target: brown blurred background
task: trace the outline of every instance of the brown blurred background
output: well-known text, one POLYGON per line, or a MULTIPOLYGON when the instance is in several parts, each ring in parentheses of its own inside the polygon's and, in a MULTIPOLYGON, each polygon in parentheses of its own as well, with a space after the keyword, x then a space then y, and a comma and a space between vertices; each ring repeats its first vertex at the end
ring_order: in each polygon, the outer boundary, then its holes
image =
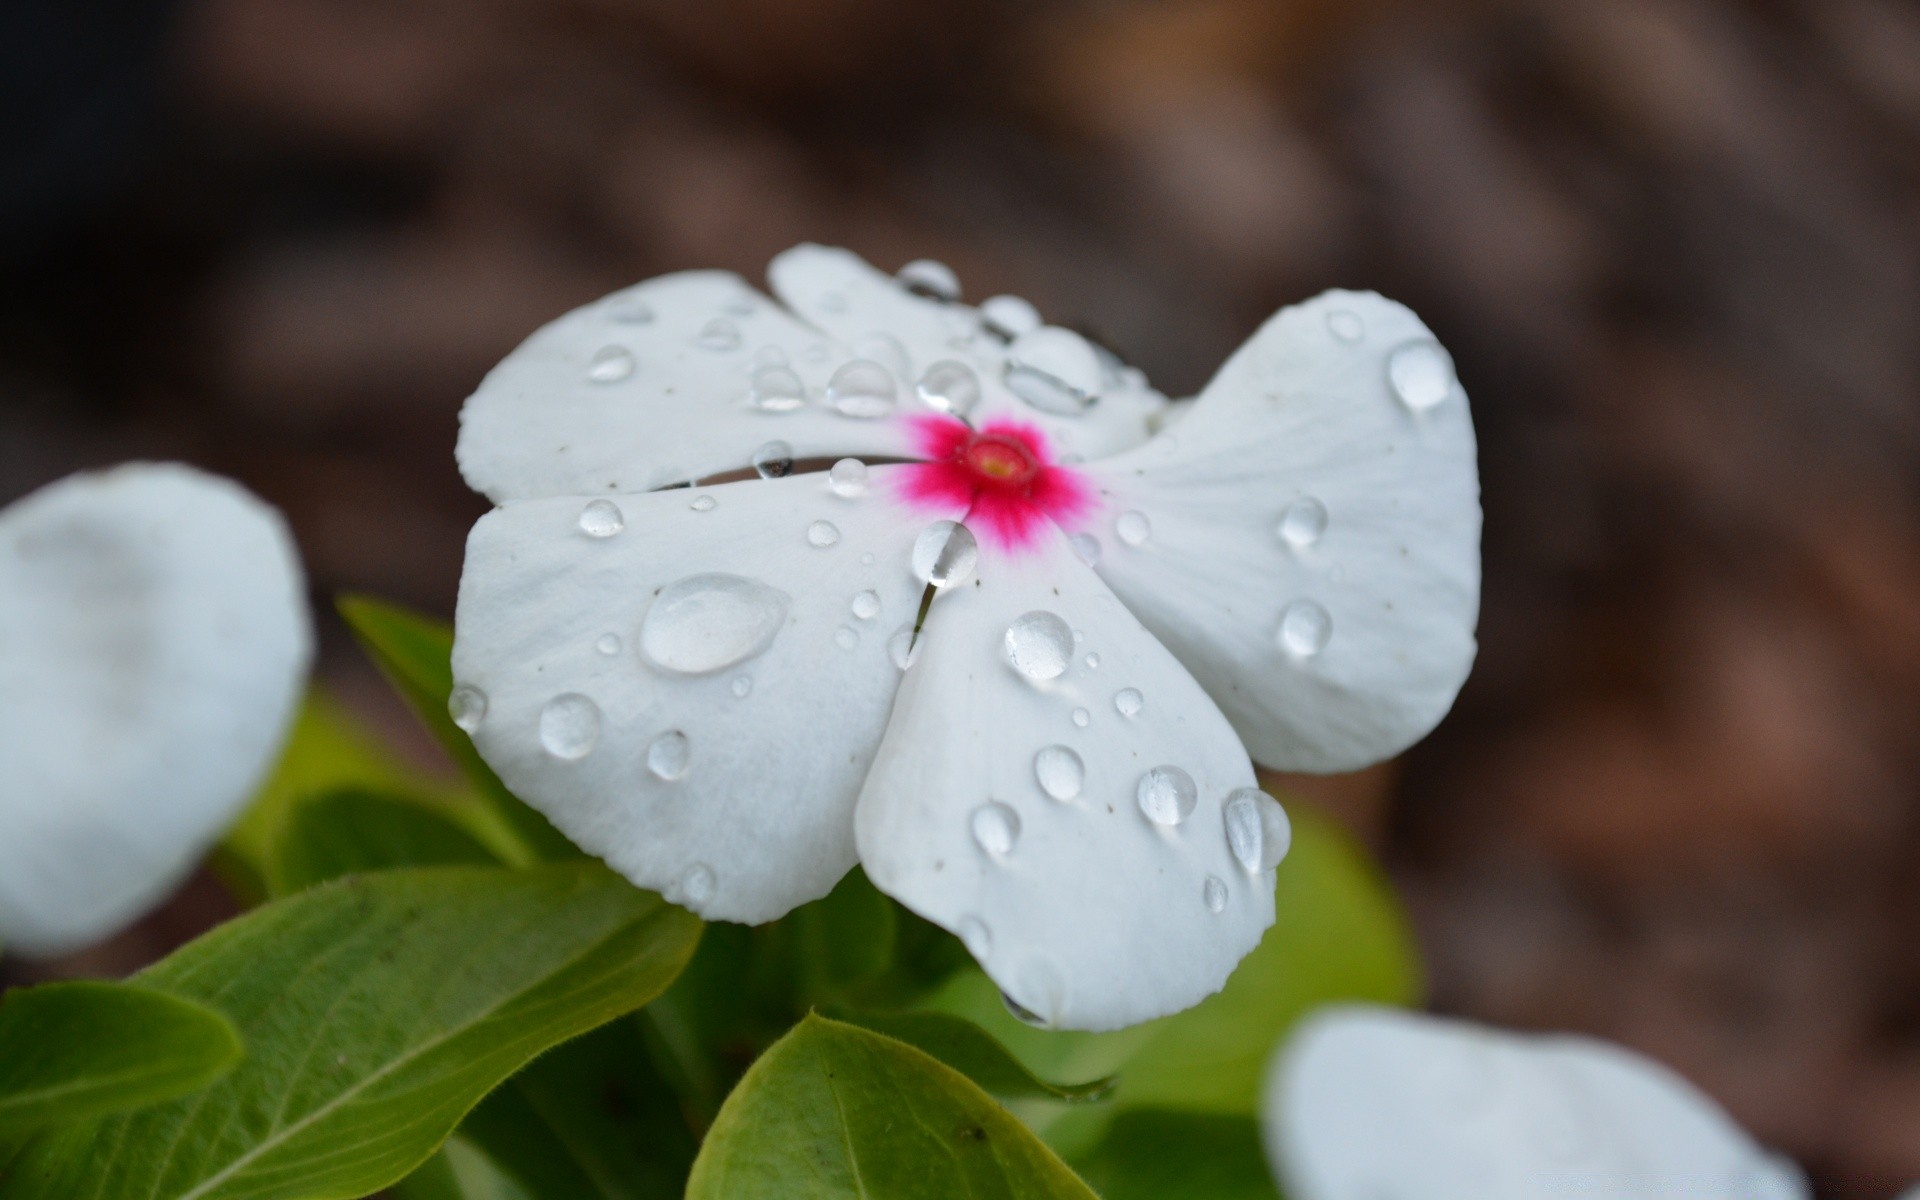
MULTIPOLYGON (((542 321, 619 285, 685 266, 727 266, 758 280, 770 254, 801 239, 846 244, 887 269, 924 254, 954 264, 973 298, 1008 290, 1100 333, 1172 394, 1190 393, 1270 310, 1329 286, 1373 287, 1415 306, 1455 352, 1481 432, 1487 525, 1483 656, 1453 716, 1402 764, 1305 787, 1382 850, 1412 905, 1440 1008, 1517 1026, 1588 1029, 1652 1051, 1703 1085, 1762 1137, 1804 1160, 1830 1197, 1881 1197, 1920 1177, 1920 211, 1920 8, 1911 0, 1105 0, 914 5, 874 0, 8 0, 0 35, 0 503, 73 469, 133 457, 179 456, 241 478, 289 512, 320 598, 358 588, 450 613, 466 527, 482 510, 451 464, 456 410, 481 373, 542 321)), ((398 739, 413 732, 332 624, 323 673, 398 739)), ((220 908, 204 880, 115 954, 148 956, 220 908)))

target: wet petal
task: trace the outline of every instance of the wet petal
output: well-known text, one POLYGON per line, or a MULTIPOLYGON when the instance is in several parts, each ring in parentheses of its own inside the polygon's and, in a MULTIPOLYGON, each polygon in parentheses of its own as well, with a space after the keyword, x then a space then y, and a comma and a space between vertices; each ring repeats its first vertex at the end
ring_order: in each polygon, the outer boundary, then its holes
POLYGON ((298 557, 280 515, 238 486, 180 465, 138 464, 66 478, 0 511, 0 940, 10 952, 54 955, 105 937, 137 917, 175 886, 252 793, 284 739, 311 655, 311 633, 298 557))
POLYGON ((1460 1022, 1386 1009, 1351 1007, 1328 1010, 1304 1024, 1272 1063, 1262 1121, 1270 1158, 1289 1195, 1302 1200, 1362 1200, 1377 1196, 1417 1195, 1438 1200, 1544 1200, 1571 1195, 1635 1197, 1736 1196, 1767 1200, 1805 1200, 1809 1193, 1797 1167, 1764 1152, 1706 1096, 1660 1064, 1613 1044, 1577 1036, 1515 1036, 1460 1022))
POLYGON ((1348 770, 1394 754, 1427 733, 1448 710, 1471 665, 1478 607, 1480 517, 1474 436, 1466 402, 1445 353, 1411 311, 1373 294, 1332 292, 1280 313, 1226 363, 1189 412, 1145 447, 1087 467, 1110 510, 1100 536, 1099 569, 1111 586, 1208 688, 1260 762, 1277 768, 1316 771, 1348 770))
POLYGON ((860 800, 856 822, 861 860, 875 884, 925 917, 958 934, 1011 999, 1050 1024, 1077 1029, 1113 1029, 1182 1009, 1216 991, 1274 918, 1271 863, 1243 867, 1230 848, 1223 808, 1230 795, 1253 784, 1252 768, 1227 722, 1191 677, 1129 614, 1056 532, 1025 556, 983 555, 977 579, 937 598, 860 800))
POLYGON ((928 521, 884 500, 896 468, 876 467, 868 490, 843 495, 827 472, 590 500, 563 497, 513 502, 482 518, 470 536, 457 613, 454 669, 477 748, 512 790, 546 814, 564 833, 631 879, 711 918, 764 922, 827 892, 855 861, 851 820, 855 795, 879 740, 900 676, 888 653, 889 634, 914 617, 922 586, 909 567, 914 541, 928 521))

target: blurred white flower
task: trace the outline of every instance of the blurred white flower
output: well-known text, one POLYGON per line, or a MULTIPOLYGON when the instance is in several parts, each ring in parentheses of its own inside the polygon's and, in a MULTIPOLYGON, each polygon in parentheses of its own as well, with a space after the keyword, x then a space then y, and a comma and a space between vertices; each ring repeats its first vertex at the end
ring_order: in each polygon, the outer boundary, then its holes
POLYGON ((177 464, 133 464, 64 478, 0 510, 0 945, 12 953, 55 955, 107 936, 139 916, 174 887, 248 798, 274 759, 289 726, 311 655, 312 638, 297 555, 279 514, 235 484, 177 464))
POLYGON ((1272 1061, 1263 1104, 1263 1134, 1274 1172, 1292 1200, 1804 1200, 1810 1193, 1794 1164, 1765 1152, 1705 1095, 1660 1064, 1619 1046, 1586 1037, 1518 1035, 1406 1011, 1358 1006, 1326 1009, 1303 1023, 1272 1061))
POLYGON ((1411 311, 1371 294, 1333 292, 1277 315, 1179 412, 1114 356, 1008 296, 963 306, 950 271, 922 262, 890 278, 847 252, 803 245, 776 258, 769 274, 784 309, 724 272, 669 275, 610 296, 542 328, 491 373, 464 409, 458 459, 468 482, 498 504, 471 532, 457 618, 455 716, 510 787, 627 876, 711 918, 764 922, 825 893, 859 860, 878 887, 959 936, 1013 1001, 1051 1025, 1109 1029, 1184 1008, 1217 989, 1273 920, 1273 871, 1289 839, 1280 805, 1254 790, 1253 757, 1283 770, 1344 771, 1395 753, 1428 731, 1449 708, 1474 655, 1480 517, 1472 424, 1449 358, 1411 311))

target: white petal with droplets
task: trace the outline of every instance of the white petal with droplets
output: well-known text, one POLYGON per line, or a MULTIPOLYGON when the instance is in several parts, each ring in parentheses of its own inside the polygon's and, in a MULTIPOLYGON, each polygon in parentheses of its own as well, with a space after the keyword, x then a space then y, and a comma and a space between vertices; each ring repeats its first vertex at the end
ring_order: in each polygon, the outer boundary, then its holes
POLYGON ((62 480, 0 511, 0 940, 10 952, 51 955, 97 940, 136 918, 175 885, 249 797, 276 755, 287 730, 311 655, 312 637, 298 558, 280 515, 235 484, 177 465, 136 464, 62 480))
MULTIPOLYGON (((847 501, 822 472, 714 486, 715 507, 694 512, 678 490, 618 498, 627 524, 617 536, 583 537, 574 521, 581 501, 564 497, 512 502, 482 518, 470 535, 456 621, 455 679, 488 697, 473 737, 481 753, 513 791, 547 815, 566 835, 634 880, 710 918, 764 922, 828 891, 854 862, 852 807, 901 677, 881 636, 845 639, 849 593, 873 592, 885 612, 913 613, 922 587, 909 566, 913 542, 928 519, 877 499, 847 501), (543 739, 542 714, 559 700, 573 718, 582 711, 568 696, 588 699, 599 716, 591 746, 582 752, 579 720, 557 726, 564 737, 543 739), (837 538, 823 545, 808 529, 829 512, 837 538), (598 639, 611 630, 628 649, 612 657, 599 651, 598 639)), ((886 492, 893 467, 874 467, 873 491, 886 492)))
POLYGON ((1435 381, 1437 344, 1411 311, 1373 294, 1334 292, 1281 312, 1232 357, 1172 430, 1130 453, 1088 466, 1119 519, 1117 535, 1105 538, 1098 569, 1116 592, 1209 688, 1259 761, 1283 770, 1349 770, 1396 753, 1429 731, 1448 710, 1472 663, 1478 606, 1480 513, 1474 436, 1464 392, 1435 381), (1398 395, 1389 363, 1407 346, 1421 348, 1412 402, 1398 395), (1334 335, 1328 313, 1346 313, 1361 323, 1353 341, 1334 335))
MULTIPOLYGON (((932 921, 989 949, 974 952, 1007 995, 1051 1024, 1076 1029, 1114 1029, 1188 1007, 1216 990, 1273 920, 1273 874, 1247 875, 1232 859, 1221 807, 1229 793, 1252 784, 1252 768, 1225 718, 1181 666, 1131 617, 1056 531, 1032 555, 983 555, 977 584, 954 589, 931 607, 916 663, 906 676, 858 806, 860 858, 874 884, 932 921), (1007 631, 1035 612, 1052 614, 1085 634, 1083 646, 1105 660, 1096 672, 1069 655, 1058 675, 1024 673, 1007 652, 1007 631), (1198 803, 1178 826, 1159 826, 1142 813, 1137 796, 1142 775, 1163 763, 1177 766, 1196 782, 1198 803), (975 816, 988 804, 1006 805, 1018 818, 1017 838, 1004 853, 983 851, 975 816), (1042 783, 1035 756, 1052 746, 1070 750, 1083 768, 1073 788, 1042 783), (1120 717, 1111 698, 1124 686, 1150 697, 1134 718, 1120 717), (1220 911, 1210 911, 1206 879, 1231 881, 1220 911), (1096 713, 1084 726, 1071 717, 1076 709, 1096 713)), ((1004 824, 987 808, 987 833, 996 836, 1004 824)))

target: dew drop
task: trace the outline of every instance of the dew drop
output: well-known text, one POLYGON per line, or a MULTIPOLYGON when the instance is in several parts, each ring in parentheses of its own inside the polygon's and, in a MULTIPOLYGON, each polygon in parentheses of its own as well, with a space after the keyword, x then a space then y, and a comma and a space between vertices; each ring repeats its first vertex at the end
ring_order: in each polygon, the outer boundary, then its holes
POLYGON ((961 285, 956 273, 944 263, 930 259, 917 259, 901 267, 896 276, 902 285, 915 294, 948 303, 957 302, 961 295, 961 285))
POLYGON ((758 476, 763 479, 781 478, 790 474, 794 466, 794 451, 786 441, 774 440, 761 445, 754 453, 751 462, 758 476))
POLYGON ((690 905, 703 905, 712 899, 716 891, 717 881, 713 870, 704 864, 696 863, 687 870, 680 882, 680 891, 686 903, 690 905))
POLYGON ((705 573, 686 577, 662 589, 649 608, 640 629, 640 650, 650 663, 680 674, 702 674, 731 666, 763 652, 781 629, 791 602, 790 595, 754 580, 725 573, 705 573))
POLYGON ((449 715, 457 727, 470 735, 476 731, 485 717, 488 709, 488 700, 484 692, 477 687, 462 684, 454 688, 449 696, 448 703, 449 715))
POLYGON ((981 382, 973 368, 964 363, 952 360, 943 360, 930 365, 916 384, 916 394, 930 408, 964 418, 974 407, 981 397, 981 382))
POLYGON ((1291 843, 1290 822, 1278 801, 1255 787, 1238 788, 1229 795, 1223 807, 1223 819, 1228 846, 1235 860, 1249 873, 1258 873, 1274 869, 1285 858, 1291 843))
POLYGON ((1084 662, 1088 669, 1098 669, 1101 663, 1101 659, 1099 653, 1090 653, 1085 656, 1084 662))
POLYGON ((1019 334, 1008 348, 1007 387, 1032 407, 1055 415, 1078 416, 1092 405, 1099 389, 1101 376, 1099 360, 1091 345, 1077 333, 1057 326, 1044 326, 1019 334))
POLYGON ((885 417, 893 411, 897 397, 897 384, 894 374, 883 364, 867 359, 854 359, 840 366, 830 377, 827 389, 827 400, 841 415, 865 419, 885 417))
POLYGON ((1402 345, 1391 354, 1387 363, 1388 378, 1395 393, 1403 403, 1416 412, 1430 409, 1444 401, 1454 390, 1457 384, 1454 365, 1450 356, 1438 343, 1429 339, 1421 339, 1402 345))
POLYGON ((690 741, 683 732, 673 730, 656 737, 646 751, 646 763, 649 771, 663 781, 673 782, 684 778, 689 769, 691 752, 690 741))
POLYGON ((623 514, 617 505, 607 499, 594 499, 584 506, 578 518, 578 526, 584 534, 596 538, 609 538, 621 532, 625 527, 623 514))
POLYGON ((1024 1007, 1007 992, 1003 991, 1000 994, 1004 1009, 1017 1020, 1025 1024, 1039 1028, 1049 1028, 1049 1023, 1044 1017, 1024 1007))
POLYGON ((1143 694, 1136 688, 1125 688, 1116 693, 1114 700, 1115 708, 1122 716, 1131 717, 1136 715, 1142 710, 1144 703, 1143 694))
POLYGON ((991 936, 986 926, 978 918, 966 917, 959 922, 957 933, 969 953, 977 960, 984 961, 991 952, 991 936))
POLYGON ((826 548, 834 545, 842 538, 839 529, 831 522, 824 520, 816 520, 809 525, 806 534, 809 544, 817 548, 826 548))
POLYGON ((1282 649, 1296 658, 1309 658, 1322 651, 1330 639, 1332 631, 1332 618, 1325 608, 1313 600, 1301 599, 1290 603, 1282 613, 1277 640, 1282 649))
POLYGON ((569 761, 579 760, 592 751, 599 737, 601 725, 601 711, 591 698, 575 693, 568 693, 553 698, 543 708, 539 717, 538 729, 540 741, 546 752, 556 758, 569 761))
POLYGON ((828 488, 837 496, 850 499, 862 496, 867 492, 869 484, 869 471, 865 464, 856 458, 842 458, 834 463, 828 473, 828 488))
POLYGON ((1083 707, 1073 709, 1071 719, 1074 725, 1081 728, 1086 728, 1090 723, 1091 716, 1089 711, 1083 707))
POLYGON ((1073 646, 1072 633, 1065 621, 1054 613, 1033 610, 1015 619, 1005 633, 1004 644, 1007 657, 1017 671, 1030 680, 1043 681, 1057 678, 1066 670, 1073 646))
POLYGON ((916 639, 911 625, 904 625, 890 636, 887 645, 889 658, 899 670, 904 671, 910 668, 918 658, 923 645, 916 639))
POLYGON ((1035 777, 1041 788, 1051 798, 1061 801, 1071 800, 1079 795, 1084 784, 1085 770, 1083 761, 1077 753, 1067 746, 1055 744, 1045 747, 1036 753, 1034 761, 1035 777))
POLYGON ((623 643, 617 634, 607 633, 600 636, 595 643, 595 648, 601 655, 610 657, 619 654, 623 643))
POLYGON ((802 407, 806 401, 806 386, 797 373, 784 365, 762 366, 752 377, 750 400, 754 407, 765 412, 789 412, 802 407))
POLYGON ((1010 806, 998 801, 989 801, 974 810, 970 819, 973 837, 982 850, 995 857, 1005 856, 1011 852, 1019 836, 1021 825, 1019 816, 1010 806))
POLYGON ((1076 554, 1089 566, 1097 566, 1101 558, 1102 552, 1101 544, 1097 538, 1088 533, 1077 533, 1070 536, 1069 541, 1076 554))
POLYGON ((590 381, 600 384, 608 384, 625 380, 633 374, 636 366, 635 358, 629 350, 619 345, 607 345, 595 352, 589 361, 586 375, 590 381))
POLYGON ((1344 343, 1355 343, 1364 336, 1365 326, 1361 317, 1350 310, 1341 309, 1330 312, 1326 319, 1328 329, 1334 338, 1344 343))
POLYGON ((1225 910, 1228 900, 1228 888, 1224 881, 1217 877, 1209 875, 1203 884, 1203 901, 1210 912, 1218 914, 1225 910))
POLYGON ((841 626, 834 635, 836 645, 844 651, 851 651, 857 647, 859 639, 858 632, 849 626, 841 626))
POLYGON ((1163 765, 1144 772, 1137 786, 1136 797, 1141 811, 1151 820, 1159 825, 1176 826, 1192 814, 1197 804, 1198 789, 1191 775, 1177 766, 1163 765))
POLYGON ((911 565, 914 575, 923 582, 942 589, 950 588, 970 578, 978 561, 978 545, 970 530, 956 522, 943 520, 932 523, 917 537, 911 553, 911 565))
POLYGON ((712 496, 703 494, 695 497, 690 501, 689 506, 693 511, 700 512, 712 511, 717 505, 716 499, 712 496))
POLYGON ((738 325, 732 320, 725 317, 715 317, 704 324, 696 339, 696 344, 702 348, 717 352, 727 352, 737 350, 742 342, 738 325))
POLYGON ((752 676, 743 674, 735 677, 731 682, 730 689, 735 698, 744 698, 751 693, 753 685, 752 676))
POLYGON ((1120 515, 1116 520, 1115 529, 1116 536, 1126 545, 1138 547, 1147 542, 1151 534, 1151 523, 1144 513, 1134 509, 1120 515))
POLYGON ((872 590, 865 590, 855 595, 851 603, 851 611, 856 618, 863 620, 871 620, 879 614, 881 607, 881 601, 878 593, 872 590))
POLYGON ((1009 340, 1040 327, 1043 321, 1036 308, 1024 298, 1011 295, 997 295, 982 301, 979 312, 982 318, 993 331, 1009 340))
POLYGON ((1329 516, 1324 505, 1314 497, 1302 497, 1289 505, 1283 512, 1276 528, 1278 536, 1287 544, 1297 549, 1303 549, 1316 544, 1326 530, 1329 516))

